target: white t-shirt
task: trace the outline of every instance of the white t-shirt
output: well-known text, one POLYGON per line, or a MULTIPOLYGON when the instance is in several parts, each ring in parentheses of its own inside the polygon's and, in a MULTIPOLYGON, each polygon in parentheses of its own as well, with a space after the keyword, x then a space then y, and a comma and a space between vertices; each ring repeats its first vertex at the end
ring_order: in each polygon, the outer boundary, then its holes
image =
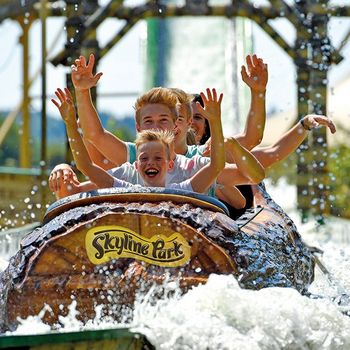
MULTIPOLYGON (((209 163, 210 159, 207 157, 195 156, 191 158, 188 158, 182 155, 176 155, 174 162, 174 167, 167 174, 166 184, 176 183, 180 183, 190 178, 204 166, 209 163)), ((120 166, 112 169, 107 172, 112 175, 112 176, 120 180, 128 182, 135 185, 135 184, 144 185, 143 180, 137 171, 134 164, 129 163, 125 163, 120 166)))
MULTIPOLYGON (((178 189, 182 190, 193 191, 193 189, 192 187, 189 179, 186 180, 179 183, 172 183, 165 186, 165 188, 174 189, 178 189)), ((140 185, 135 185, 129 182, 125 181, 115 178, 113 185, 113 187, 123 188, 130 187, 140 187, 140 185)))

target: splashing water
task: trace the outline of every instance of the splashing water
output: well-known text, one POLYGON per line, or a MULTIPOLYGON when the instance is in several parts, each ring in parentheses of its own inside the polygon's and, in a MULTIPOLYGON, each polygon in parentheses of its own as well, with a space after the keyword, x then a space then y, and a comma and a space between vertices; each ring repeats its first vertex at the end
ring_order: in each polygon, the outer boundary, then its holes
MULTIPOLYGON (((156 293, 159 297, 160 286, 155 286, 145 295, 139 293, 135 306, 132 322, 119 324, 107 319, 101 320, 101 307, 96 308, 97 314, 96 318, 84 325, 76 319, 75 301, 71 304, 69 315, 60 318, 61 327, 58 331, 62 332, 95 329, 104 329, 120 327, 131 327, 133 331, 143 333, 157 349, 287 349, 347 349, 350 345, 350 318, 344 315, 339 307, 328 298, 313 299, 299 294, 296 290, 288 288, 266 288, 259 291, 242 290, 233 276, 211 275, 207 283, 194 288, 182 296, 174 282, 166 284, 162 287, 164 297, 156 300, 153 298, 156 293)), ((39 316, 21 320, 21 324, 13 334, 30 334, 34 324, 38 333, 49 333, 49 327, 43 324, 40 320, 45 312, 50 312, 47 307, 39 316)))

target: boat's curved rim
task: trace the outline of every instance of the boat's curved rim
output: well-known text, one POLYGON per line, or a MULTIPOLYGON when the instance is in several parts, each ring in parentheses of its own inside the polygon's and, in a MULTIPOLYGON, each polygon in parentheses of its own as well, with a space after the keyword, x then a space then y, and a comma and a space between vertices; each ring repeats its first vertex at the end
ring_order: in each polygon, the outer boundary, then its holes
POLYGON ((202 208, 211 210, 215 212, 220 212, 229 216, 229 212, 226 206, 221 202, 215 198, 206 195, 184 190, 170 189, 154 187, 131 187, 129 188, 111 188, 101 189, 75 194, 61 199, 51 204, 47 210, 43 219, 43 224, 47 223, 55 217, 63 212, 78 206, 109 201, 110 202, 150 202, 171 201, 175 203, 184 204, 188 203, 202 208))

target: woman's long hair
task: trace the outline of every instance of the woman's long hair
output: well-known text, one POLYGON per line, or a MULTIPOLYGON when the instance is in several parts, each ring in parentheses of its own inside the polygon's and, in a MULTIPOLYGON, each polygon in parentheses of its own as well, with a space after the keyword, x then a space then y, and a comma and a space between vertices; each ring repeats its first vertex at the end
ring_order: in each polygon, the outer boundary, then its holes
MULTIPOLYGON (((211 135, 210 130, 209 123, 207 119, 205 119, 205 126, 204 133, 202 137, 199 142, 200 146, 201 145, 205 144, 208 139, 209 139, 211 135)), ((202 107, 204 107, 204 103, 200 95, 198 94, 194 94, 193 100, 191 101, 195 102, 199 102, 202 107)))

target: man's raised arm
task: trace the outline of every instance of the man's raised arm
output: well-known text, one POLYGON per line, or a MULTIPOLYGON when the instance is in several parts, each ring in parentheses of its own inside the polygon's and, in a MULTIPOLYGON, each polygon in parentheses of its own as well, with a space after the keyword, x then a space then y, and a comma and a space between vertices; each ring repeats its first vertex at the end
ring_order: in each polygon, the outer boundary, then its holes
POLYGON ((72 65, 72 79, 75 90, 79 121, 82 128, 84 137, 100 151, 108 160, 117 165, 119 165, 127 161, 127 146, 124 141, 121 140, 105 129, 103 127, 91 98, 90 89, 95 86, 102 75, 101 72, 94 75, 93 71, 95 60, 94 54, 90 54, 88 64, 83 56, 81 56, 75 60, 75 65, 72 65))

